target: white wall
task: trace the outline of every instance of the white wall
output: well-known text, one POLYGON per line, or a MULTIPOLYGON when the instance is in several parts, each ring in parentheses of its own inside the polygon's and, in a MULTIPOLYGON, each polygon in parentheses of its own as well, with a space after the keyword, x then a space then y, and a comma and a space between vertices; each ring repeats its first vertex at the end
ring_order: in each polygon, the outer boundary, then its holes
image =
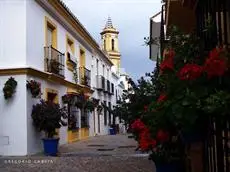
POLYGON ((0 24, 0 59, 1 63, 0 64, 0 68, 25 67, 26 63, 26 56, 25 52, 26 46, 26 9, 26 5, 25 1, 17 1, 1 0, 0 3, 0 17, 1 15, 0 24))
POLYGON ((16 92, 15 93, 13 97, 8 100, 5 100, 3 91, 2 90, 6 81, 11 77, 9 76, 0 76, 0 114, 1 118, 0 123, 0 136, 1 142, 5 142, 0 146, 3 149, 0 151, 0 155, 10 155, 8 156, 16 155, 20 156, 22 155, 26 155, 27 153, 27 130, 26 103, 26 96, 25 98, 26 92, 26 76, 24 75, 16 75, 18 76, 13 76, 17 82, 16 92))

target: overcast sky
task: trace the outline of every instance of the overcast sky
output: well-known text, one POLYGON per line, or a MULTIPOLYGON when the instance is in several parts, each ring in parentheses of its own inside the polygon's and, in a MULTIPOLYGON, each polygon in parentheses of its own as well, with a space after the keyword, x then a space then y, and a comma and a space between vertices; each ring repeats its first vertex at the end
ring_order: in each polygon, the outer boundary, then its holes
POLYGON ((161 10, 161 0, 63 0, 69 8, 76 16, 98 43, 101 43, 100 37, 100 33, 104 27, 109 15, 111 17, 113 24, 120 32, 119 37, 119 47, 122 55, 121 60, 121 67, 125 69, 128 74, 135 80, 141 77, 147 72, 153 71, 155 64, 149 58, 149 48, 143 45, 144 43, 144 37, 149 37, 149 18, 161 10))

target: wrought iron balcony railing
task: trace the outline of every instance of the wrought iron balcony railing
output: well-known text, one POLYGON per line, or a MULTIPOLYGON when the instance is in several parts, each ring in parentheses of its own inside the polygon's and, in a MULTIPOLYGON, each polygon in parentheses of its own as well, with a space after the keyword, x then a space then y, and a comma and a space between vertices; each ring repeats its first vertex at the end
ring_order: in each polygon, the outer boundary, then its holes
POLYGON ((217 46, 226 46, 230 47, 230 14, 229 16, 230 10, 230 1, 228 0, 201 0, 197 2, 196 8, 197 28, 196 28, 198 36, 202 39, 204 43, 204 47, 206 51, 209 51, 217 46))
POLYGON ((45 71, 58 75, 62 77, 64 77, 64 54, 60 52, 51 46, 47 47, 44 47, 44 51, 45 65, 45 71))
POLYGON ((80 67, 79 70, 80 74, 79 72, 80 76, 80 84, 84 85, 88 87, 91 87, 91 71, 88 69, 84 67, 80 67))
POLYGON ((97 90, 101 91, 105 90, 105 78, 103 76, 99 75, 97 75, 97 90))

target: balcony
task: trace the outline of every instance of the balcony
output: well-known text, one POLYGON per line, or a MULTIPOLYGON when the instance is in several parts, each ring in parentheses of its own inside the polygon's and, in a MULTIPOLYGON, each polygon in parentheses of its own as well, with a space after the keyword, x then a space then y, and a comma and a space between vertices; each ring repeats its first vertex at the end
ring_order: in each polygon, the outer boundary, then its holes
POLYGON ((48 47, 44 47, 44 51, 45 65, 45 71, 48 72, 52 73, 56 75, 58 75, 62 77, 64 77, 64 54, 60 52, 54 48, 50 46, 48 47))
POLYGON ((99 91, 101 91, 105 90, 105 78, 103 76, 99 75, 95 76, 97 77, 97 88, 95 88, 99 91))
POLYGON ((91 71, 84 67, 80 67, 79 69, 80 79, 80 84, 88 87, 91 87, 91 71))

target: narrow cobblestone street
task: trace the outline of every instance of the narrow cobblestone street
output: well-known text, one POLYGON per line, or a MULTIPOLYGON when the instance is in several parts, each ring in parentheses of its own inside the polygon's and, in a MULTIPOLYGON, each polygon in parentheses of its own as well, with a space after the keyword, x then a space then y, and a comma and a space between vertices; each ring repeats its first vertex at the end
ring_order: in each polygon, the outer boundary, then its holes
POLYGON ((0 157, 0 171, 3 172, 40 171, 44 171, 77 172, 144 172, 154 172, 154 166, 153 162, 148 160, 147 154, 139 154, 134 151, 137 145, 133 139, 129 139, 126 135, 110 135, 108 136, 100 136, 92 137, 86 140, 81 141, 70 144, 62 145, 59 149, 59 153, 58 157, 46 157, 41 154, 31 156, 21 157, 0 157))

